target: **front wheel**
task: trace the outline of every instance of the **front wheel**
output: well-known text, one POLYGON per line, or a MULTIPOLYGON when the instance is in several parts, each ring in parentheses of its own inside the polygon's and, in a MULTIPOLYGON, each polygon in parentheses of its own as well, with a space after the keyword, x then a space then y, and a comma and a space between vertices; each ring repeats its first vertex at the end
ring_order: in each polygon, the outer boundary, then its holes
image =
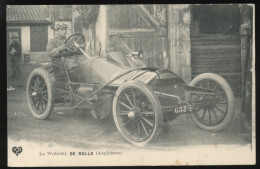
POLYGON ((190 115, 193 121, 201 128, 210 131, 217 131, 221 130, 226 127, 231 120, 233 116, 234 112, 234 97, 233 92, 230 86, 225 79, 218 75, 213 73, 204 73, 197 76, 191 81, 190 85, 202 88, 210 89, 215 90, 221 93, 222 97, 217 99, 213 96, 209 94, 197 93, 189 93, 190 100, 196 100, 198 101, 203 100, 212 101, 212 103, 207 105, 201 106, 197 108, 194 108, 194 111, 190 115))
POLYGON ((150 87, 145 84, 141 82, 135 81, 129 81, 120 86, 116 92, 113 102, 113 116, 116 126, 118 130, 123 136, 126 140, 134 145, 139 146, 143 146, 155 139, 161 130, 163 119, 161 105, 157 97, 154 93, 150 88, 150 87))

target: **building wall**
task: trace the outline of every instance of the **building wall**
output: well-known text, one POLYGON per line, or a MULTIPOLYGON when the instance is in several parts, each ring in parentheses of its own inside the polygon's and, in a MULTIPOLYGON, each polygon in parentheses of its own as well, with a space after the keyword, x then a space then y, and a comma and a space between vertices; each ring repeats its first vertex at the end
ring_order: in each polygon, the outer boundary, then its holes
MULTIPOLYGON (((21 37, 22 49, 22 53, 25 53, 30 51, 31 50, 30 41, 30 37, 31 39, 30 34, 31 36, 30 31, 30 26, 8 26, 7 29, 21 29, 21 37)), ((48 40, 54 37, 54 30, 50 27, 52 26, 48 26, 48 40)))
POLYGON ((48 26, 48 40, 49 40, 54 37, 54 30, 50 27, 52 26, 48 26))
MULTIPOLYGON (((21 63, 24 63, 24 54, 29 54, 30 56, 30 62, 35 63, 39 63, 49 61, 49 58, 46 52, 31 52, 31 47, 30 43, 31 35, 30 30, 30 26, 8 26, 7 29, 21 29, 21 40, 22 52, 21 63)), ((48 26, 48 40, 54 37, 54 30, 50 27, 52 26, 48 26)))
POLYGON ((190 5, 168 5, 167 9, 168 13, 168 39, 169 43, 170 65, 170 69, 178 75, 182 77, 186 82, 190 82, 191 80, 191 52, 190 31, 190 24, 191 20, 190 9, 190 5))
POLYGON ((21 52, 26 52, 30 51, 30 26, 23 26, 21 30, 21 38, 23 46, 23 51, 21 52))

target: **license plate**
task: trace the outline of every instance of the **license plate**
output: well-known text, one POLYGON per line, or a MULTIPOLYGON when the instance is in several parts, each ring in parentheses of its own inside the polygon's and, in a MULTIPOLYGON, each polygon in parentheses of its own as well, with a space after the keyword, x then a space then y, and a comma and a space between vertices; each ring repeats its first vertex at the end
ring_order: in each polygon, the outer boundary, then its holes
POLYGON ((179 114, 188 112, 189 110, 187 105, 182 105, 175 107, 173 110, 175 114, 179 114))

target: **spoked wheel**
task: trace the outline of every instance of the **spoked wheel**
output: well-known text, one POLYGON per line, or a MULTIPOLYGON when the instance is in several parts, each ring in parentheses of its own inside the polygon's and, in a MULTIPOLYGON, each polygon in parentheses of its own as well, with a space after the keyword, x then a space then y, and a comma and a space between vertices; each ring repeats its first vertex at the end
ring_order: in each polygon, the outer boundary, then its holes
POLYGON ((161 130, 161 126, 163 122, 162 112, 160 103, 157 97, 154 93, 150 88, 150 87, 143 83, 136 81, 129 81, 120 86, 116 93, 114 97, 113 104, 113 116, 116 126, 118 130, 123 136, 127 141, 137 146, 143 146, 155 139, 161 130))
POLYGON ((29 76, 27 84, 27 99, 28 105, 33 116, 38 119, 46 119, 50 115, 53 110, 54 103, 53 92, 53 86, 49 73, 45 70, 40 68, 36 68, 38 69, 33 70, 29 76))
POLYGON ((220 94, 220 96, 215 96, 210 94, 198 93, 189 93, 190 100, 195 100, 199 101, 201 100, 209 102, 203 105, 204 106, 195 107, 193 113, 190 114, 191 117, 196 124, 203 129, 211 131, 218 131, 224 128, 231 120, 233 116, 234 112, 234 99, 233 92, 231 88, 224 78, 216 74, 210 73, 201 74, 194 78, 190 84, 192 86, 196 86, 202 88, 210 89, 218 91, 220 94))
POLYGON ((67 51, 71 53, 75 53, 79 51, 79 50, 75 45, 74 47, 74 43, 77 43, 80 47, 84 47, 85 43, 85 39, 84 35, 80 34, 81 33, 77 33, 75 34, 71 34, 73 35, 69 36, 65 42, 67 49, 67 51))

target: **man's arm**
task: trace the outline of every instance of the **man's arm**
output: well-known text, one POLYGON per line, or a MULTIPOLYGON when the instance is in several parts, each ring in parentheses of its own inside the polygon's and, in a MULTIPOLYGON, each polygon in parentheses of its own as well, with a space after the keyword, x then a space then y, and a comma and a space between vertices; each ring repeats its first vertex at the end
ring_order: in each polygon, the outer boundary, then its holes
POLYGON ((21 46, 18 42, 17 44, 16 55, 19 56, 21 56, 21 46))
POLYGON ((8 53, 9 55, 12 49, 12 45, 13 46, 10 42, 8 49, 8 53))
POLYGON ((58 57, 59 55, 59 46, 58 48, 55 44, 55 40, 53 39, 52 39, 48 42, 47 47, 47 51, 49 56, 52 57, 58 57))
POLYGON ((55 41, 56 40, 52 39, 48 42, 47 47, 47 51, 49 55, 50 56, 55 58, 56 56, 56 58, 62 56, 71 55, 71 54, 65 51, 66 47, 66 45, 64 44, 61 46, 56 46, 55 41))

